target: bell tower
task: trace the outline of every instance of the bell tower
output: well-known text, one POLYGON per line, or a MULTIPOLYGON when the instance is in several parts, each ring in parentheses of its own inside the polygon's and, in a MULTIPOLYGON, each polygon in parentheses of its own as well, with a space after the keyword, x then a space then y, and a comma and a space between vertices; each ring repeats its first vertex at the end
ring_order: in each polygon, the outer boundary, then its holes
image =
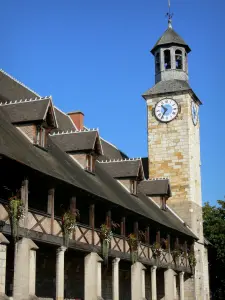
POLYGON ((207 250, 204 246, 202 210, 200 161, 200 138, 199 134, 200 124, 198 115, 201 102, 189 85, 188 80, 188 55, 191 50, 184 40, 176 33, 172 27, 172 22, 170 17, 168 28, 159 39, 151 51, 155 59, 155 85, 144 93, 142 97, 146 100, 147 108, 148 130, 148 148, 149 178, 164 177, 169 177, 171 184, 172 196, 167 203, 176 213, 192 230, 199 239, 195 244, 195 251, 197 261, 194 284, 194 289, 189 285, 186 290, 185 295, 185 299, 209 300, 208 267, 207 250), (194 294, 190 294, 191 289, 194 294))

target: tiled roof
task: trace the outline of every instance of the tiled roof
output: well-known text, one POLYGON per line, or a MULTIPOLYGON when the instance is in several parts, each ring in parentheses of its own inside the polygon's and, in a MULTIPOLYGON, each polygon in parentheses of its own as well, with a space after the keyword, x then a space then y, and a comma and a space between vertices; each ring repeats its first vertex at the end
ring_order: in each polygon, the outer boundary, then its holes
POLYGON ((61 111, 61 110, 54 106, 54 109, 58 125, 58 129, 57 129, 51 132, 58 132, 59 130, 64 131, 71 130, 75 131, 76 129, 75 125, 74 124, 68 115, 67 115, 61 111))
POLYGON ((103 155, 99 158, 99 160, 103 160, 112 159, 112 160, 117 159, 121 159, 128 158, 126 154, 125 154, 121 151, 115 146, 109 142, 102 138, 101 137, 101 142, 103 151, 103 155))
POLYGON ((28 99, 37 97, 41 97, 41 96, 32 90, 27 87, 22 83, 4 71, 0 69, 0 95, 4 98, 9 100, 22 99, 28 99))
POLYGON ((141 191, 148 196, 161 196, 166 195, 170 197, 172 196, 171 194, 171 190, 170 186, 169 179, 164 178, 160 179, 162 178, 156 179, 158 178, 150 180, 145 180, 141 182, 140 183, 138 186, 141 191))
POLYGON ((191 50, 184 40, 173 30, 175 29, 169 28, 168 28, 159 39, 156 43, 151 51, 153 53, 154 53, 156 49, 160 46, 168 45, 172 44, 184 46, 186 48, 187 52, 190 52, 191 50))
POLYGON ((85 131, 69 131, 61 133, 54 133, 50 135, 50 137, 55 144, 60 147, 60 149, 66 152, 83 151, 85 151, 94 150, 95 144, 98 137, 98 131, 96 130, 91 131, 87 130, 83 130, 85 131))
POLYGON ((1 103, 0 105, 0 109, 9 116, 11 122, 14 123, 37 121, 44 120, 46 116, 47 110, 51 101, 51 97, 46 97, 44 98, 39 98, 20 100, 11 101, 6 103, 1 103))
POLYGON ((142 96, 145 97, 143 96, 155 95, 165 93, 171 93, 181 91, 186 91, 191 90, 191 88, 188 83, 187 81, 179 80, 169 80, 165 81, 161 81, 159 82, 151 88, 146 91, 142 96))
POLYGON ((168 94, 177 92, 177 93, 186 91, 191 93, 195 99, 199 104, 202 104, 198 97, 197 96, 193 91, 190 86, 188 82, 183 80, 174 80, 176 79, 172 80, 160 81, 151 88, 146 91, 142 96, 144 99, 148 99, 149 97, 164 94, 168 94))
POLYGON ((141 159, 124 159, 126 160, 122 160, 106 161, 100 162, 105 170, 113 177, 116 178, 130 178, 134 177, 136 178, 140 176, 141 176, 143 180, 143 170, 142 166, 141 159))

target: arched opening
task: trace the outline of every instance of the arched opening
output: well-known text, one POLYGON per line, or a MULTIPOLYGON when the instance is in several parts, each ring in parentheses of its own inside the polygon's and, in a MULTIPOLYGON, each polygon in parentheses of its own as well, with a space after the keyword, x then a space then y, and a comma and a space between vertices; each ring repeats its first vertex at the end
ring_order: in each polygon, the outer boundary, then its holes
POLYGON ((188 59, 187 52, 185 52, 185 70, 187 73, 188 69, 188 59))
POLYGON ((182 51, 180 50, 176 50, 175 53, 175 59, 176 65, 176 69, 182 70, 183 68, 182 53, 182 51))
POLYGON ((160 52, 156 53, 155 58, 155 72, 158 73, 160 72, 160 53, 158 53, 160 52))
POLYGON ((171 69, 171 57, 170 50, 165 50, 164 53, 164 65, 165 69, 171 69))

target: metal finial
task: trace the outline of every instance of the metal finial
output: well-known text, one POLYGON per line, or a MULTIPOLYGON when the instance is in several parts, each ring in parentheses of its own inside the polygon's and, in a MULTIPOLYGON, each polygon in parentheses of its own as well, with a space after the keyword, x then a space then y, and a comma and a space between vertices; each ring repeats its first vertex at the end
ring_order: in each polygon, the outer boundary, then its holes
POLYGON ((168 27, 171 28, 172 28, 172 21, 173 13, 171 13, 170 6, 170 0, 168 0, 168 13, 166 15, 168 18, 168 27))

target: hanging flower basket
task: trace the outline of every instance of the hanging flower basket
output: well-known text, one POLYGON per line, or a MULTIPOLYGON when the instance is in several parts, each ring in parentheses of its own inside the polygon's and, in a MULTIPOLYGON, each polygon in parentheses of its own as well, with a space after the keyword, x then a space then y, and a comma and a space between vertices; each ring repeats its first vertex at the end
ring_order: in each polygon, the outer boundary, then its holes
POLYGON ((182 251, 179 249, 174 249, 171 253, 172 256, 174 261, 175 265, 177 264, 177 259, 182 256, 182 251))
POLYGON ((197 262, 194 251, 192 251, 188 254, 188 258, 189 264, 192 270, 194 269, 197 263, 197 262))
POLYGON ((161 247, 160 243, 156 242, 151 246, 151 249, 154 257, 157 258, 161 256, 163 249, 161 247))
POLYGON ((138 259, 138 251, 139 241, 136 235, 136 234, 131 233, 130 235, 129 233, 128 239, 128 243, 130 248, 130 252, 132 264, 136 263, 138 259))
POLYGON ((108 262, 109 248, 110 242, 113 236, 113 234, 110 228, 107 224, 102 224, 100 227, 100 236, 102 248, 102 254, 104 261, 105 264, 109 263, 108 262))
POLYGON ((20 199, 15 196, 14 196, 10 198, 9 199, 9 203, 7 207, 7 209, 9 216, 11 227, 11 231, 15 244, 18 240, 19 234, 18 232, 19 226, 19 221, 23 220, 25 216, 25 208, 23 203, 21 199, 20 199))
POLYGON ((64 246, 68 248, 69 244, 70 235, 75 228, 76 224, 76 218, 79 213, 77 209, 75 213, 74 211, 73 213, 69 210, 65 212, 62 217, 62 224, 63 240, 64 246))

